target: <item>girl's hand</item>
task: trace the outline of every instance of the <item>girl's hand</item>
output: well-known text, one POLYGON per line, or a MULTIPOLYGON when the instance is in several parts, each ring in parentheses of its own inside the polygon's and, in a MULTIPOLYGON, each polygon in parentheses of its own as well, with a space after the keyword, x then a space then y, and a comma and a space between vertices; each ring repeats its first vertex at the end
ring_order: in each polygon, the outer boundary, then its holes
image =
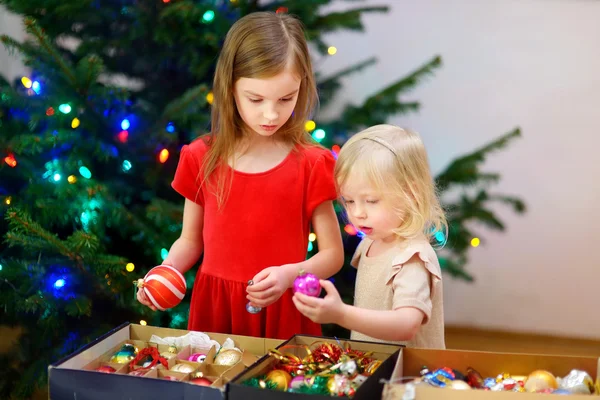
POLYGON ((264 269, 253 277, 253 284, 247 287, 247 298, 253 306, 263 308, 277 301, 288 288, 292 285, 294 277, 293 270, 290 266, 285 265, 277 267, 269 267, 264 269))
POLYGON ((295 293, 293 297, 293 301, 297 309, 304 315, 314 322, 322 324, 329 323, 335 323, 339 324, 342 318, 345 304, 342 301, 338 292, 332 282, 328 280, 320 280, 321 287, 326 290, 327 295, 323 298, 318 298, 305 295, 301 293, 295 293))
POLYGON ((158 310, 156 308, 150 301, 145 293, 142 288, 139 288, 137 292, 137 300, 142 304, 147 306, 153 310, 154 311, 158 310))

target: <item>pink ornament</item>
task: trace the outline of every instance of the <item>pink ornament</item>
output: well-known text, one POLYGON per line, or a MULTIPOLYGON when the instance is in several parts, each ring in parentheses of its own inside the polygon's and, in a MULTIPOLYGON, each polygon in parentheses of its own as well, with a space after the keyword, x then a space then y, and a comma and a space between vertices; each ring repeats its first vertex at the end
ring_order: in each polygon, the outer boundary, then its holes
POLYGON ((302 385, 306 383, 305 377, 301 375, 297 375, 299 376, 296 376, 291 380, 289 385, 289 389, 299 389, 302 385))
POLYGON ((206 354, 202 353, 195 353, 188 357, 188 361, 202 363, 204 362, 206 358, 206 354))
POLYGON ((321 291, 321 287, 320 285, 319 278, 313 274, 309 273, 305 273, 301 271, 299 276, 295 279, 293 288, 294 292, 299 292, 306 295, 314 297, 318 297, 321 291))

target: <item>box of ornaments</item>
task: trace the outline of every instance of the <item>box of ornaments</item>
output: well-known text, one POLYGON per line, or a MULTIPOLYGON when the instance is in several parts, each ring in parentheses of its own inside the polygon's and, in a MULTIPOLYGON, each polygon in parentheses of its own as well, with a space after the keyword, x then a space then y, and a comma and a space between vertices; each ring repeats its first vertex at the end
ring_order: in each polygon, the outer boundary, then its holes
POLYGON ((225 387, 230 380, 282 342, 278 340, 214 333, 206 333, 125 323, 60 361, 49 366, 49 398, 53 400, 69 399, 86 400, 127 399, 168 399, 189 400, 193 399, 220 400, 225 399, 225 387))
POLYGON ((594 357, 501 353, 492 352, 403 348, 400 352, 391 377, 385 384, 382 396, 383 400, 433 400, 442 398, 452 400, 507 400, 550 399, 555 397, 549 395, 566 395, 571 399, 600 399, 600 358, 594 357))
POLYGON ((328 399, 332 397, 344 397, 358 399, 380 399, 383 387, 382 379, 391 377, 401 345, 377 343, 302 335, 296 335, 276 348, 269 350, 267 355, 259 360, 249 368, 243 371, 228 383, 227 398, 231 400, 246 400, 250 399, 271 400, 283 399, 296 400, 309 400, 328 399))

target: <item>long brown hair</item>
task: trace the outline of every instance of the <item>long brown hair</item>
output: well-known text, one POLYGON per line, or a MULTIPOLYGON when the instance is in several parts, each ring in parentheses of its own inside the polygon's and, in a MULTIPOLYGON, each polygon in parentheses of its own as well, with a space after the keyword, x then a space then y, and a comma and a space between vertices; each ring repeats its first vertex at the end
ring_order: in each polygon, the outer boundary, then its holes
POLYGON ((293 70, 301 79, 296 106, 292 115, 276 134, 292 144, 309 145, 311 136, 304 130, 304 125, 317 103, 317 92, 308 48, 302 23, 297 19, 289 15, 270 12, 257 12, 249 14, 235 22, 227 34, 216 67, 213 85, 213 99, 211 119, 211 131, 208 142, 209 148, 203 166, 203 184, 209 184, 209 178, 213 172, 218 171, 218 177, 215 192, 220 208, 225 202, 233 176, 227 168, 218 168, 220 164, 225 166, 234 154, 237 141, 244 137, 246 127, 238 112, 234 98, 234 83, 241 78, 270 78, 284 71, 291 61, 293 70))

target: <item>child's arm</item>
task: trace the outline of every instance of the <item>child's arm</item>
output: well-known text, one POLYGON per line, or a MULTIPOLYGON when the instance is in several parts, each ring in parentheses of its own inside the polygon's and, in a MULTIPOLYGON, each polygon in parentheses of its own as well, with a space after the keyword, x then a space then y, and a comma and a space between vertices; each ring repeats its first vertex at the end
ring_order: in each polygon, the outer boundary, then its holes
MULTIPOLYGON (((203 251, 203 238, 202 234, 204 218, 204 212, 203 207, 195 203, 190 200, 186 199, 184 207, 182 231, 179 238, 174 242, 169 251, 168 257, 164 260, 162 264, 171 266, 179 270, 182 274, 189 270, 199 258, 203 251)), ((156 309, 149 300, 144 292, 140 288, 137 293, 137 297, 138 301, 156 311, 156 309)))
POLYGON ((317 206, 313 214, 312 225, 318 240, 319 251, 311 258, 302 262, 266 268, 253 277, 254 285, 247 287, 248 297, 253 306, 265 307, 278 300, 285 291, 292 286, 295 279, 301 270, 315 275, 321 278, 328 278, 340 270, 344 261, 343 246, 338 222, 332 201, 327 201, 317 206))
POLYGON ((182 231, 179 238, 172 244, 167 257, 162 263, 166 265, 170 265, 179 270, 182 274, 188 271, 200 257, 203 251, 203 235, 202 235, 204 219, 204 210, 202 206, 186 198, 185 203, 183 217, 183 224, 182 231))
POLYGON ((410 341, 420 328, 425 315, 421 310, 411 307, 404 307, 387 311, 363 309, 349 305, 343 303, 334 285, 329 281, 321 279, 321 285, 327 292, 326 298, 315 298, 298 293, 294 294, 293 300, 297 308, 301 313, 317 323, 334 323, 349 329, 378 339, 392 341, 410 341))

